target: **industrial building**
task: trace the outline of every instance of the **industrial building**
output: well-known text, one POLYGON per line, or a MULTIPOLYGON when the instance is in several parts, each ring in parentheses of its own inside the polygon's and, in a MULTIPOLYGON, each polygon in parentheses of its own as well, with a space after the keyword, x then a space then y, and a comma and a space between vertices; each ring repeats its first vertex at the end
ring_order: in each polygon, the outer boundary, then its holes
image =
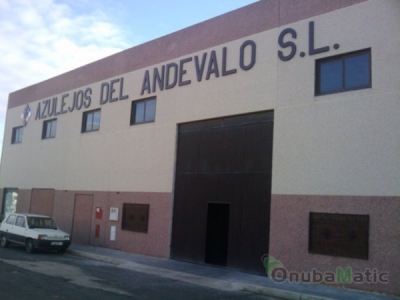
POLYGON ((322 283, 399 295, 400 261, 400 0, 358 0, 322 1, 314 0, 261 0, 253 4, 124 51, 9 94, 0 176, 2 214, 13 211, 51 215, 62 229, 71 232, 72 242, 197 263, 215 265, 266 276, 263 258, 268 256, 278 260, 287 272, 335 272, 339 267, 364 274, 368 270, 375 274, 375 278, 322 283))

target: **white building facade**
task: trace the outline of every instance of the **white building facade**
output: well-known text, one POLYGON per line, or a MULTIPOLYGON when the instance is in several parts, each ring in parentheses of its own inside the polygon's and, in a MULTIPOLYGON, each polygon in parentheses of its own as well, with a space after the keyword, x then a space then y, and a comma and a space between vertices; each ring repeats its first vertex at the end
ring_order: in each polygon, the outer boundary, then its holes
POLYGON ((71 232, 73 242, 155 256, 222 266, 258 274, 266 274, 263 258, 267 255, 280 261, 287 273, 337 272, 337 268, 351 268, 353 278, 339 282, 325 281, 329 284, 399 295, 400 255, 400 78, 400 1, 359 0, 313 1, 263 0, 229 13, 122 52, 10 94, 8 104, 0 176, 3 199, 0 203, 1 213, 17 211, 52 215, 63 229, 71 232), (370 280, 364 276, 369 269, 373 274, 370 280), (363 273, 363 280, 354 275, 363 273))

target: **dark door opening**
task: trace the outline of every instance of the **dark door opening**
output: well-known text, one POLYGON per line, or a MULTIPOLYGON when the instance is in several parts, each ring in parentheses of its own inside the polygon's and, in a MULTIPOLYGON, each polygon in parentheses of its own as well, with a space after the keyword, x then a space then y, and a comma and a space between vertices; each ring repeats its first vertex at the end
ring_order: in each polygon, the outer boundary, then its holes
POLYGON ((207 218, 206 241, 205 259, 205 263, 223 266, 227 266, 228 247, 229 225, 229 217, 230 205, 221 203, 208 203, 207 218))

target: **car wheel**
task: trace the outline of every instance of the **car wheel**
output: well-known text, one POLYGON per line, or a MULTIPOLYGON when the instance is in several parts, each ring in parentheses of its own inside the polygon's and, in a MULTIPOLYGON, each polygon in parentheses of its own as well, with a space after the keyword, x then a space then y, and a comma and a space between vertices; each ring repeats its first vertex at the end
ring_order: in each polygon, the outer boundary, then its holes
POLYGON ((28 239, 25 244, 25 248, 27 253, 32 253, 34 252, 34 248, 33 241, 30 239, 28 239))
POLYGON ((6 236, 4 235, 2 235, 0 240, 0 244, 2 248, 6 248, 8 246, 8 242, 6 236))

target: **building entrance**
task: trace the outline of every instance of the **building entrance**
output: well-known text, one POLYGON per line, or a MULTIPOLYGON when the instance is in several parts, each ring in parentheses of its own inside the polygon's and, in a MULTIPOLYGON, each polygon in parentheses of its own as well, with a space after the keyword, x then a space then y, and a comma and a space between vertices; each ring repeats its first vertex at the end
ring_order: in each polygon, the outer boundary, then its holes
POLYGON ((237 116, 180 125, 178 129, 178 147, 177 152, 171 251, 171 257, 174 259, 206 264, 218 265, 258 274, 266 274, 260 259, 264 254, 268 254, 271 190, 272 150, 273 132, 273 112, 263 112, 261 113, 237 116))
POLYGON ((89 194, 76 194, 75 197, 74 213, 73 218, 72 239, 74 243, 88 245, 90 244, 91 223, 92 219, 93 199, 93 195, 89 194))
POLYGON ((208 203, 207 216, 206 241, 205 259, 205 263, 213 264, 217 265, 226 266, 227 262, 228 247, 229 227, 229 217, 230 205, 221 203, 208 203))

